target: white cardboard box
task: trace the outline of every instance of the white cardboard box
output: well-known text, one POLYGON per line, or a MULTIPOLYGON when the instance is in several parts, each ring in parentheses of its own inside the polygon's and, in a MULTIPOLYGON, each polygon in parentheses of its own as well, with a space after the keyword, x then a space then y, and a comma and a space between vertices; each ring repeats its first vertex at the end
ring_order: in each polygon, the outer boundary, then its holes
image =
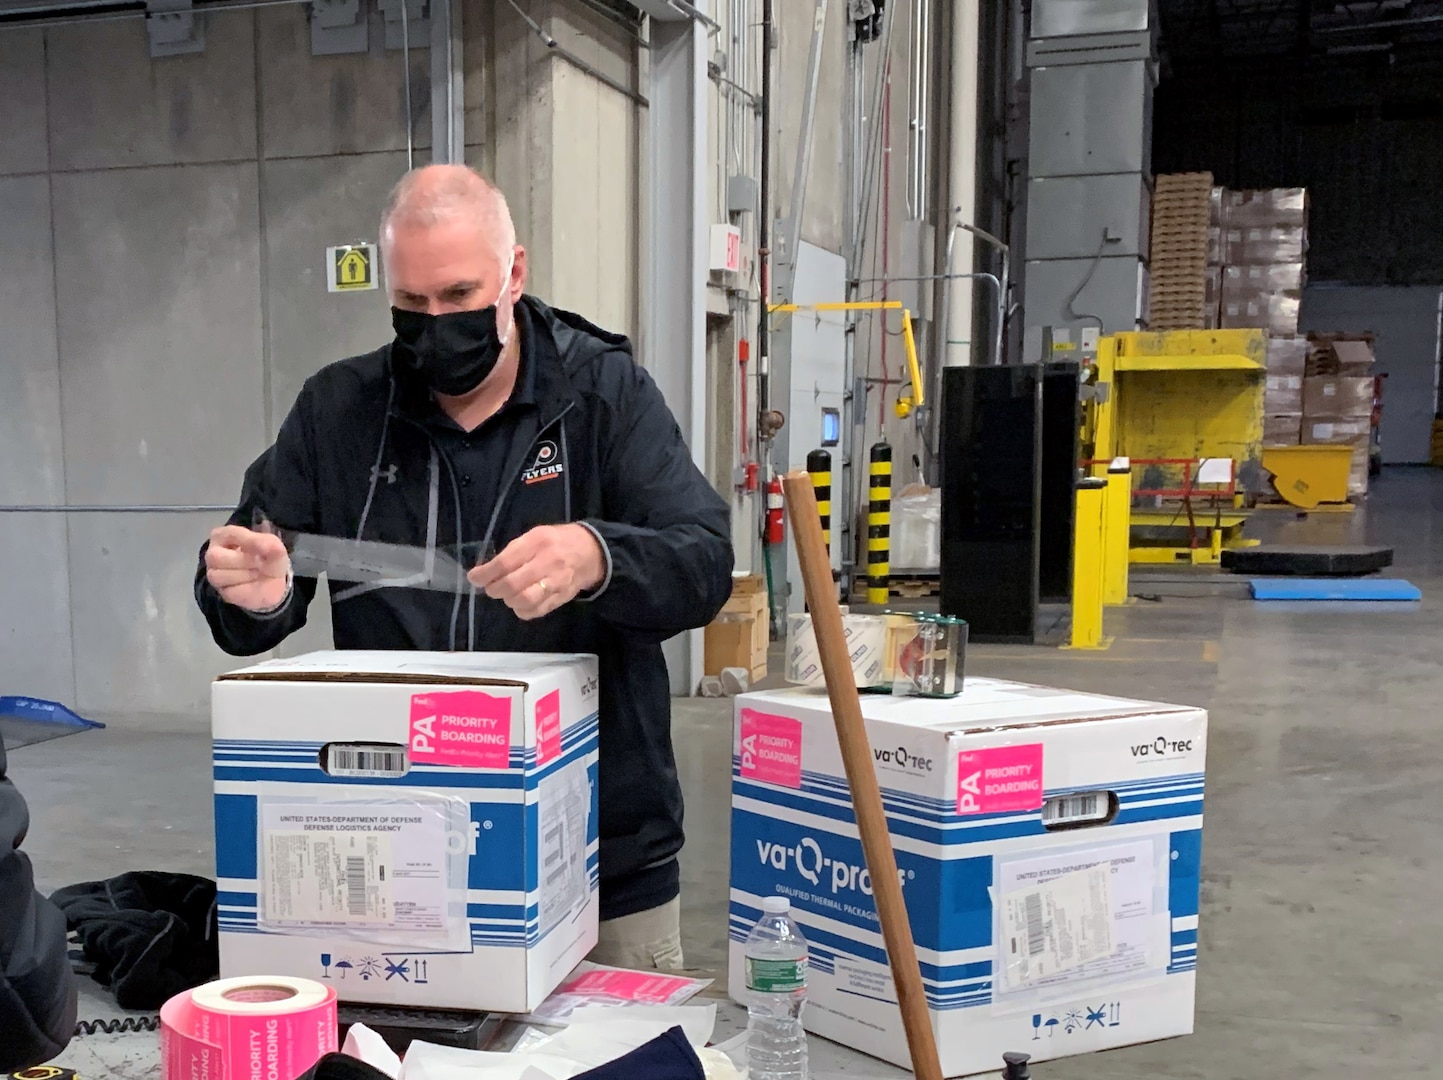
MULTIPOLYGON (((962 695, 950 700, 873 696, 861 697, 944 1072, 952 1077, 998 1069, 1005 1051, 1018 1050, 1044 1060, 1186 1034, 1193 1030, 1206 721, 1203 710, 970 678, 962 695)), ((827 698, 817 690, 789 689, 746 694, 737 699, 733 767, 729 980, 734 997, 744 993, 743 944, 767 895, 787 895, 811 947, 807 1030, 902 1066, 910 1063, 827 698)))
POLYGON ((513 1012, 535 1009, 597 941, 597 668, 594 656, 330 652, 262 663, 218 678, 212 693, 221 976, 288 975, 328 981, 343 1001, 513 1012))

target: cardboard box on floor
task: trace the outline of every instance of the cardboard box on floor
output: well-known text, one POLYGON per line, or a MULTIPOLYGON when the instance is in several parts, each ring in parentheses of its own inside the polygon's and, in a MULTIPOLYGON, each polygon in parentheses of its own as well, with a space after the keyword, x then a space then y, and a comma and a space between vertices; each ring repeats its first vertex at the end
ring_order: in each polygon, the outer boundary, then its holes
POLYGON ((717 675, 726 667, 739 667, 747 670, 752 683, 767 677, 770 636, 770 616, 765 578, 759 576, 734 575, 732 594, 717 617, 704 631, 704 675, 717 675))
POLYGON ((346 1002, 522 1013, 537 1007, 597 941, 597 667, 595 657, 529 654, 329 652, 263 663, 218 678, 212 692, 221 976, 285 975, 323 980, 346 1002))
MULTIPOLYGON (((1203 710, 971 678, 962 696, 946 700, 862 695, 863 707, 945 1076, 994 1071, 1004 1051, 1022 1050, 1044 1060, 1187 1034, 1193 1030, 1200 858, 1207 718, 1203 710)), ((745 995, 744 943, 767 896, 786 895, 811 946, 807 1030, 902 1066, 910 1062, 827 698, 823 692, 791 689, 743 695, 736 700, 732 797, 729 986, 738 1001, 745 995)))

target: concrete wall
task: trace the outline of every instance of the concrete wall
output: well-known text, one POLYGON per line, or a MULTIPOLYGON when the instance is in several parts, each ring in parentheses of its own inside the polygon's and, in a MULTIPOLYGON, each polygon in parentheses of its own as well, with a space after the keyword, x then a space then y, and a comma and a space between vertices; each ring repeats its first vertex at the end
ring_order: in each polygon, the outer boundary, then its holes
MULTIPOLYGON (((375 348, 391 335, 384 293, 327 294, 324 247, 373 237, 384 194, 407 167, 402 55, 384 50, 379 14, 373 14, 370 54, 312 58, 304 6, 207 15, 205 53, 151 61, 139 19, 0 34, 0 414, 0 504, 227 504, 235 499, 243 469, 267 444, 306 376, 336 358, 375 348)), ((195 556, 214 514, 0 514, 0 692, 56 697, 86 713, 204 711, 210 677, 234 663, 216 650, 190 596, 195 556)), ((532 253, 533 291, 619 330, 634 331, 636 318, 637 110, 632 102, 556 59, 507 6, 466 0, 468 158, 494 173, 513 201, 519 235, 532 253)), ((523 3, 556 38, 618 78, 635 77, 635 42, 564 3, 523 3)), ((416 163, 429 159, 429 52, 418 47, 410 58, 416 163)), ((324 605, 316 605, 311 625, 286 650, 321 647, 330 639, 324 605)))

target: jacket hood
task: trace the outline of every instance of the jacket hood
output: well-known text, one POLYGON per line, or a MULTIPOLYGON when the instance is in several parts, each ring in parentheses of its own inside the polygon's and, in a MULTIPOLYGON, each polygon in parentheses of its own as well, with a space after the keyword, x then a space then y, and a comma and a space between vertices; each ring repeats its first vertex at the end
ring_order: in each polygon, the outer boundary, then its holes
POLYGON ((580 315, 561 309, 553 308, 527 293, 521 300, 531 317, 532 326, 550 333, 563 366, 569 371, 583 363, 604 354, 619 351, 628 356, 633 356, 633 346, 627 336, 602 329, 580 315))

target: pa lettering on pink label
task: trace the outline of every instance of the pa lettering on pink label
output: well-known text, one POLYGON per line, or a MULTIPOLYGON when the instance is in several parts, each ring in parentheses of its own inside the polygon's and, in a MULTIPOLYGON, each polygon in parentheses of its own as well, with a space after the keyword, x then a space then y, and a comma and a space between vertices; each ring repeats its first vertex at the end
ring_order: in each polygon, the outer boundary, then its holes
POLYGON ((802 724, 798 719, 765 713, 750 709, 743 709, 741 714, 740 751, 740 776, 744 778, 796 789, 801 787, 802 724))
POLYGON ((961 752, 958 762, 957 812, 961 815, 1024 812, 1040 809, 1043 804, 1043 745, 1039 743, 961 752))
POLYGON ((562 746, 560 708, 560 690, 549 693, 538 700, 535 709, 537 752, 537 761, 539 765, 544 765, 561 756, 562 746))
POLYGON ((408 747, 413 763, 485 769, 507 769, 510 763, 512 698, 494 696, 481 691, 453 691, 412 695, 408 747))

